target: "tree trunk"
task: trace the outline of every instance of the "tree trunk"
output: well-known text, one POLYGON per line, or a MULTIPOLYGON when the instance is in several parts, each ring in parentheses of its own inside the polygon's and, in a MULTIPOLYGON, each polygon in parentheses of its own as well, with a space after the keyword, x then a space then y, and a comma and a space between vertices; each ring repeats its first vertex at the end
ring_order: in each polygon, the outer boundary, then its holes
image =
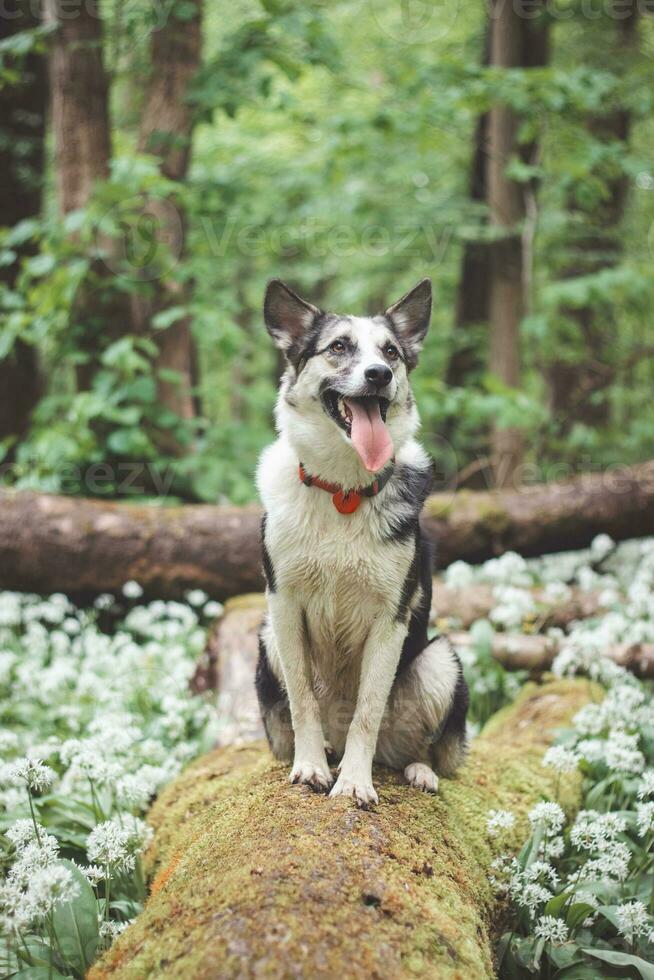
MULTIPOLYGON (((62 217, 86 207, 97 183, 108 179, 111 154, 109 110, 109 84, 103 61, 103 25, 98 0, 88 0, 71 10, 65 0, 44 0, 44 16, 46 23, 56 28, 49 41, 50 107, 54 150, 54 165, 58 207, 62 217)), ((79 347, 86 359, 76 369, 78 389, 90 389, 99 365, 99 353, 112 340, 122 336, 125 319, 125 301, 123 295, 111 287, 112 272, 105 260, 106 256, 93 256, 87 277, 76 298, 72 314, 72 327, 79 335, 79 347)), ((97 243, 106 254, 116 244, 102 239, 97 243)))
MULTIPOLYGON (((491 252, 491 277, 489 295, 490 344, 489 369, 507 388, 516 389, 520 384, 520 325, 525 309, 523 270, 522 226, 526 214, 522 186, 507 176, 507 168, 512 158, 518 155, 517 129, 519 120, 511 108, 500 103, 493 105, 489 113, 487 172, 489 215, 495 238, 491 252)), ((523 23, 518 5, 494 0, 491 10, 491 66, 495 68, 515 68, 521 65, 523 23)), ((523 450, 521 433, 518 428, 496 426, 492 435, 495 481, 499 487, 514 486, 518 482, 523 450)))
POLYGON ((285 978, 346 977, 358 980, 421 977, 443 980, 494 978, 493 945, 502 921, 502 902, 489 881, 492 860, 500 851, 517 847, 528 831, 527 812, 542 796, 557 797, 571 816, 579 805, 581 786, 579 774, 560 776, 541 764, 556 729, 567 724, 588 699, 588 682, 560 681, 540 687, 527 685, 514 705, 494 718, 473 745, 469 761, 455 780, 442 780, 436 798, 406 786, 397 772, 377 771, 375 777, 381 804, 372 812, 357 811, 349 800, 333 800, 287 783, 287 771, 260 746, 220 749, 198 760, 162 794, 149 815, 156 834, 147 861, 153 886, 144 911, 89 972, 89 980, 140 978, 285 978), (499 841, 487 835, 486 821, 489 808, 511 809, 517 824, 499 841))
MULTIPOLYGON (((454 324, 454 345, 446 370, 446 385, 453 387, 461 387, 472 382, 483 371, 485 361, 479 344, 472 334, 472 327, 487 324, 489 317, 490 260, 489 243, 482 241, 465 241, 463 248, 456 300, 454 324)), ((469 179, 469 196, 471 201, 478 205, 485 204, 487 196, 486 164, 488 136, 488 113, 481 113, 475 126, 472 163, 469 179)), ((482 65, 487 68, 490 58, 490 41, 491 21, 486 28, 482 65)), ((449 432, 446 437, 451 438, 449 432)))
MULTIPOLYGON (((458 387, 477 383, 488 361, 488 353, 473 329, 491 322, 491 304, 492 284, 497 271, 494 264, 492 245, 485 240, 465 242, 463 249, 456 302, 454 326, 454 348, 446 370, 446 385, 458 387)), ((539 2, 536 9, 531 3, 528 17, 520 10, 519 24, 511 23, 516 33, 513 55, 521 68, 538 68, 549 64, 549 26, 543 3, 539 2)), ((473 156, 469 184, 469 199, 476 204, 489 203, 490 152, 490 112, 480 114, 475 128, 473 156)), ((514 186, 511 191, 524 197, 525 224, 520 243, 522 251, 520 283, 528 297, 532 263, 531 254, 535 221, 536 181, 532 181, 521 188, 514 186)), ((498 30, 506 30, 506 24, 498 24, 494 14, 487 22, 482 63, 486 68, 490 63, 492 45, 494 57, 504 57, 493 37, 498 30)), ((539 154, 539 145, 532 143, 513 147, 513 152, 526 163, 535 163, 539 154)), ((451 420, 444 433, 449 442, 455 439, 456 420, 451 420)), ((482 480, 484 467, 475 467, 476 481, 482 480)), ((504 175, 496 172, 496 180, 504 179, 504 175)), ((500 252, 498 263, 503 260, 500 252)))
MULTIPOLYGON (((127 579, 138 580, 149 595, 176 599, 192 588, 201 588, 217 599, 263 589, 259 545, 260 509, 202 505, 162 507, 24 493, 0 492, 0 587, 45 593, 56 591, 81 595, 118 591, 127 579)), ((456 559, 479 562, 512 549, 526 556, 586 547, 597 533, 609 533, 615 540, 654 534, 654 461, 602 474, 587 474, 565 483, 537 485, 516 490, 438 494, 427 499, 422 525, 437 545, 437 562, 443 568, 456 559)))
POLYGON ((87 0, 72 11, 65 0, 44 0, 45 21, 56 29, 50 40, 50 73, 51 117, 54 145, 56 190, 60 212, 64 215, 86 206, 96 182, 108 178, 111 152, 108 101, 108 82, 103 59, 103 27, 98 0, 87 0))
MULTIPOLYGON (((10 228, 25 219, 38 217, 41 210, 44 154, 46 94, 45 62, 41 54, 29 54, 16 68, 20 73, 20 82, 0 87, 0 222, 10 228)), ((15 441, 24 436, 29 427, 32 412, 40 397, 41 387, 36 348, 18 339, 8 356, 0 360, 0 441, 13 440, 2 462, 12 462, 15 450, 15 441)), ((0 18, 0 41, 37 27, 38 21, 28 0, 20 0, 14 15, 0 18)), ((13 263, 0 268, 0 281, 10 288, 14 286, 22 258, 26 255, 25 247, 18 247, 18 254, 13 263)))
MULTIPOLYGON (((161 171, 170 180, 182 183, 188 174, 194 119, 189 97, 189 85, 199 66, 201 54, 201 0, 194 0, 192 16, 186 11, 183 19, 177 16, 173 5, 162 27, 151 33, 151 72, 140 123, 139 150, 159 156, 161 171)), ((159 347, 154 367, 157 376, 159 403, 182 419, 191 420, 199 413, 194 391, 197 381, 197 361, 190 316, 184 316, 165 329, 152 329, 151 322, 155 315, 172 306, 185 305, 189 299, 189 290, 163 275, 150 294, 140 293, 133 297, 133 319, 138 330, 151 335, 159 347)), ((179 261, 185 252, 186 216, 180 202, 169 199, 164 201, 149 200, 146 208, 155 218, 158 242, 173 251, 174 260, 179 261)), ((182 452, 182 447, 172 439, 167 449, 182 452)))
MULTIPOLYGON (((581 352, 576 362, 554 357, 547 366, 550 407, 560 433, 566 435, 578 422, 594 428, 604 426, 610 421, 611 408, 608 393, 619 367, 614 355, 615 327, 621 312, 603 301, 561 309, 561 315, 574 326, 581 352)), ((596 152, 590 170, 577 177, 568 193, 567 206, 569 217, 562 249, 566 259, 559 278, 566 280, 593 275, 617 266, 622 258, 621 224, 625 212, 630 178, 626 170, 612 162, 608 174, 604 154, 596 152), (603 183, 605 194, 587 196, 579 193, 589 180, 603 183)), ((608 37, 607 44, 598 43, 595 55, 597 67, 603 69, 613 61, 616 73, 626 69, 636 56, 638 47, 639 4, 635 0, 621 1, 615 7, 621 14, 602 26, 608 37)), ((603 151, 616 144, 623 147, 622 158, 628 149, 632 116, 628 107, 611 105, 606 111, 593 114, 584 121, 590 139, 603 151)))

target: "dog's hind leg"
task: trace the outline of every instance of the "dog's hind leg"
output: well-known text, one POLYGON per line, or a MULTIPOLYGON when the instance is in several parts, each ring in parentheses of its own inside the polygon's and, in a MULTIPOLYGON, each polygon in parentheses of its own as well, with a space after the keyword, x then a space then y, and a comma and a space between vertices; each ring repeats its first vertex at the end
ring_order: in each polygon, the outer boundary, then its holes
POLYGON ((459 659, 448 641, 441 638, 430 643, 398 672, 379 736, 375 757, 377 761, 396 769, 402 769, 409 784, 434 793, 438 785, 437 775, 451 776, 464 760, 466 752, 466 737, 465 720, 468 703, 468 694, 459 659))
POLYGON ((293 759, 294 739, 288 698, 271 666, 266 643, 266 624, 263 625, 259 638, 259 656, 256 671, 256 687, 263 725, 272 752, 278 759, 289 762, 293 759))

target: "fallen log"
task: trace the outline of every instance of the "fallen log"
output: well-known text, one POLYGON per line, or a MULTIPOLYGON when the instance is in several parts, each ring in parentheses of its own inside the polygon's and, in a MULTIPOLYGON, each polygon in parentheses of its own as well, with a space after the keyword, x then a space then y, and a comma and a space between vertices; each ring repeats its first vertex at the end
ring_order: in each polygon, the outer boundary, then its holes
MULTIPOLYGON (((467 630, 476 620, 488 618, 496 603, 493 586, 483 583, 478 583, 462 588, 452 588, 436 577, 433 582, 431 617, 432 624, 447 625, 450 621, 467 630)), ((576 587, 570 588, 568 598, 555 601, 548 597, 545 589, 537 587, 530 590, 537 610, 535 620, 540 629, 553 626, 566 628, 574 621, 593 617, 606 612, 598 592, 586 592, 576 587)))
POLYGON ((333 800, 287 783, 285 770, 259 745, 220 749, 196 761, 156 802, 149 816, 156 832, 147 862, 153 886, 144 911, 91 970, 88 980, 146 978, 304 978, 345 976, 349 978, 493 978, 492 942, 500 925, 502 905, 487 879, 494 854, 520 843, 526 831, 526 813, 543 795, 555 797, 572 813, 579 802, 580 786, 578 774, 561 777, 540 764, 556 728, 566 725, 590 695, 587 682, 568 681, 526 686, 516 703, 496 716, 474 743, 468 763, 455 780, 443 780, 437 797, 413 791, 393 772, 375 774, 381 802, 374 812, 360 812, 347 800, 333 800), (516 826, 499 841, 488 837, 485 819, 489 808, 507 808, 517 814, 516 826))
MULTIPOLYGON (((491 651, 493 658, 507 670, 526 670, 536 673, 541 673, 549 670, 555 658, 562 649, 562 640, 542 635, 496 633, 491 639, 491 651)), ((603 647, 600 654, 642 678, 654 678, 654 643, 617 643, 603 647)), ((473 636, 467 632, 452 632, 448 634, 450 640, 457 649, 471 649, 475 642, 473 636)))
MULTIPOLYGON (((4 491, 0 494, 0 587, 46 593, 60 591, 76 595, 119 591, 125 581, 136 578, 149 597, 181 598, 187 590, 198 588, 219 599, 262 589, 259 549, 260 509, 201 505, 170 507, 4 491)), ((601 531, 617 540, 654 533, 654 460, 640 465, 601 473, 583 475, 567 482, 527 486, 512 490, 436 494, 428 499, 423 516, 425 529, 437 543, 437 563, 443 568, 456 559, 479 562, 511 549, 527 556, 584 547, 601 531)))

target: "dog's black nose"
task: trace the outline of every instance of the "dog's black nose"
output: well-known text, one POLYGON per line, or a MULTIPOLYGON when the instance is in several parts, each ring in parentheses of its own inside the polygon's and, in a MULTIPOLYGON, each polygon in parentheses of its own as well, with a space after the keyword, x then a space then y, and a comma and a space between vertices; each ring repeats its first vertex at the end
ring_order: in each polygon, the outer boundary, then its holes
POLYGON ((389 384, 393 376, 390 368, 382 364, 373 364, 366 368, 364 373, 367 381, 379 388, 381 388, 389 384))

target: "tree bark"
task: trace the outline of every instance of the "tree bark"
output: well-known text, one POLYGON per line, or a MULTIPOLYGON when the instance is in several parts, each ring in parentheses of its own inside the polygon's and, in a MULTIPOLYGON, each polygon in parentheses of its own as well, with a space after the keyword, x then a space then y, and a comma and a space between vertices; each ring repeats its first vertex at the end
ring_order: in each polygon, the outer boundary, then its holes
MULTIPOLYGON (((43 55, 31 53, 16 68, 20 70, 20 82, 0 87, 0 215, 2 224, 11 228, 24 219, 38 217, 41 208, 44 154, 46 94, 46 67, 43 55)), ((36 348, 20 339, 15 342, 9 355, 0 361, 0 440, 20 440, 28 430, 32 412, 40 397, 41 386, 36 348)), ((28 0, 20 0, 13 15, 0 18, 0 41, 38 26, 38 21, 28 0)), ((17 257, 12 264, 0 267, 0 280, 10 288, 14 286, 22 258, 28 253, 25 247, 18 247, 17 257)), ((4 457, 4 462, 12 462, 15 450, 15 442, 4 457)))
MULTIPOLYGON (((103 21, 98 0, 86 0, 73 8, 64 0, 44 0, 44 20, 54 29, 49 45, 50 110, 54 149, 55 181, 59 211, 62 216, 86 208, 97 183, 109 179, 111 147, 109 111, 109 83, 103 60, 103 21)), ((110 282, 112 271, 106 263, 107 254, 93 256, 85 283, 81 286, 73 307, 71 327, 79 334, 79 347, 85 359, 75 370, 79 390, 89 390, 99 366, 99 353, 111 340, 120 338, 124 330, 126 303, 123 294, 112 288, 110 282)), ((106 253, 112 252, 116 243, 104 239, 96 243, 106 253)))
POLYGON ((567 724, 588 698, 588 682, 560 681, 543 686, 527 685, 515 704, 494 718, 473 745, 469 761, 455 780, 442 780, 436 798, 406 787, 398 773, 376 771, 380 803, 374 812, 358 812, 348 800, 334 800, 288 784, 286 768, 274 762, 260 745, 218 750, 200 759, 163 793, 149 814, 156 833, 147 861, 153 886, 144 911, 90 971, 89 980, 140 978, 307 978, 320 976, 395 980, 417 976, 445 980, 494 978, 493 942, 501 925, 502 902, 488 880, 492 859, 502 850, 517 847, 527 832, 527 811, 543 796, 557 797, 571 816, 579 805, 581 782, 577 773, 560 777, 541 763, 556 729, 567 724), (486 820, 489 807, 514 810, 516 826, 500 840, 487 836, 486 820))
MULTIPOLYGON (((162 27, 151 33, 151 71, 140 124, 139 150, 158 156, 162 173, 170 180, 182 183, 186 178, 190 162, 194 117, 189 97, 189 85, 200 64, 202 35, 201 26, 202 2, 195 0, 193 14, 178 18, 173 5, 162 27)), ((167 308, 188 303, 189 291, 163 275, 150 293, 143 292, 134 296, 132 302, 134 323, 138 331, 151 334, 159 349, 154 366, 157 379, 159 402, 181 419, 192 420, 198 413, 197 399, 194 392, 197 382, 197 360, 190 316, 184 316, 165 329, 152 329, 151 322, 154 316, 167 308), (175 379, 167 375, 174 371, 175 379)), ((168 199, 164 201, 149 200, 146 208, 155 218, 159 243, 172 250, 174 259, 181 259, 185 250, 186 218, 181 202, 168 199)), ((172 439, 168 449, 180 452, 184 449, 172 439)))
MULTIPOLYGON (((217 599, 263 589, 259 547, 260 509, 202 505, 163 507, 4 491, 0 495, 0 587, 47 593, 57 591, 80 595, 118 591, 127 579, 139 580, 149 596, 180 597, 190 588, 202 588, 217 599)), ((437 544, 437 564, 443 568, 457 558, 476 563, 513 549, 526 556, 585 547, 598 533, 607 533, 617 540, 654 534, 654 461, 602 474, 587 474, 565 483, 538 485, 513 491, 466 492, 434 495, 428 499, 423 516, 424 529, 437 544)))
MULTIPOLYGON (((605 153, 595 152, 596 162, 573 182, 567 197, 568 222, 562 247, 566 260, 559 277, 566 280, 592 275, 617 266, 623 257, 620 230, 628 196, 630 176, 621 164, 610 163, 608 175, 605 155, 607 148, 617 145, 623 148, 622 157, 628 149, 631 127, 631 113, 628 107, 611 105, 605 110, 592 114, 579 125, 585 125, 589 138, 605 153), (604 194, 590 196, 579 193, 589 181, 603 184, 604 194)), ((577 422, 592 427, 605 426, 610 420, 611 408, 607 391, 614 381, 620 365, 615 358, 615 325, 621 313, 604 301, 560 309, 561 315, 574 326, 581 350, 575 362, 555 356, 547 366, 546 373, 549 391, 550 408, 560 433, 566 435, 577 422)), ((615 2, 618 15, 602 26, 608 37, 607 43, 598 42, 595 56, 598 67, 605 68, 613 63, 616 73, 626 69, 637 54, 638 40, 639 5, 635 0, 615 2)), ((568 339, 565 345, 554 345, 572 347, 568 339)))
MULTIPOLYGON (((523 282, 522 223, 526 217, 522 189, 518 183, 508 177, 506 171, 512 157, 517 155, 517 115, 507 106, 497 102, 489 111, 487 174, 489 215, 495 237, 491 253, 491 277, 489 295, 490 344, 489 369, 507 388, 516 389, 520 384, 520 339, 519 330, 525 307, 523 282)), ((516 5, 494 0, 491 10, 491 67, 513 68, 520 66, 522 22, 516 5)), ((517 428, 495 426, 492 436, 495 480, 498 487, 512 487, 518 479, 523 450, 521 431, 517 428)))
POLYGON ((97 181, 108 179, 111 150, 108 101, 109 86, 103 59, 103 25, 97 0, 86 0, 72 9, 66 0, 44 0, 45 21, 56 28, 50 40, 50 72, 51 120, 54 144, 56 190, 60 212, 64 215, 85 207, 97 181))

